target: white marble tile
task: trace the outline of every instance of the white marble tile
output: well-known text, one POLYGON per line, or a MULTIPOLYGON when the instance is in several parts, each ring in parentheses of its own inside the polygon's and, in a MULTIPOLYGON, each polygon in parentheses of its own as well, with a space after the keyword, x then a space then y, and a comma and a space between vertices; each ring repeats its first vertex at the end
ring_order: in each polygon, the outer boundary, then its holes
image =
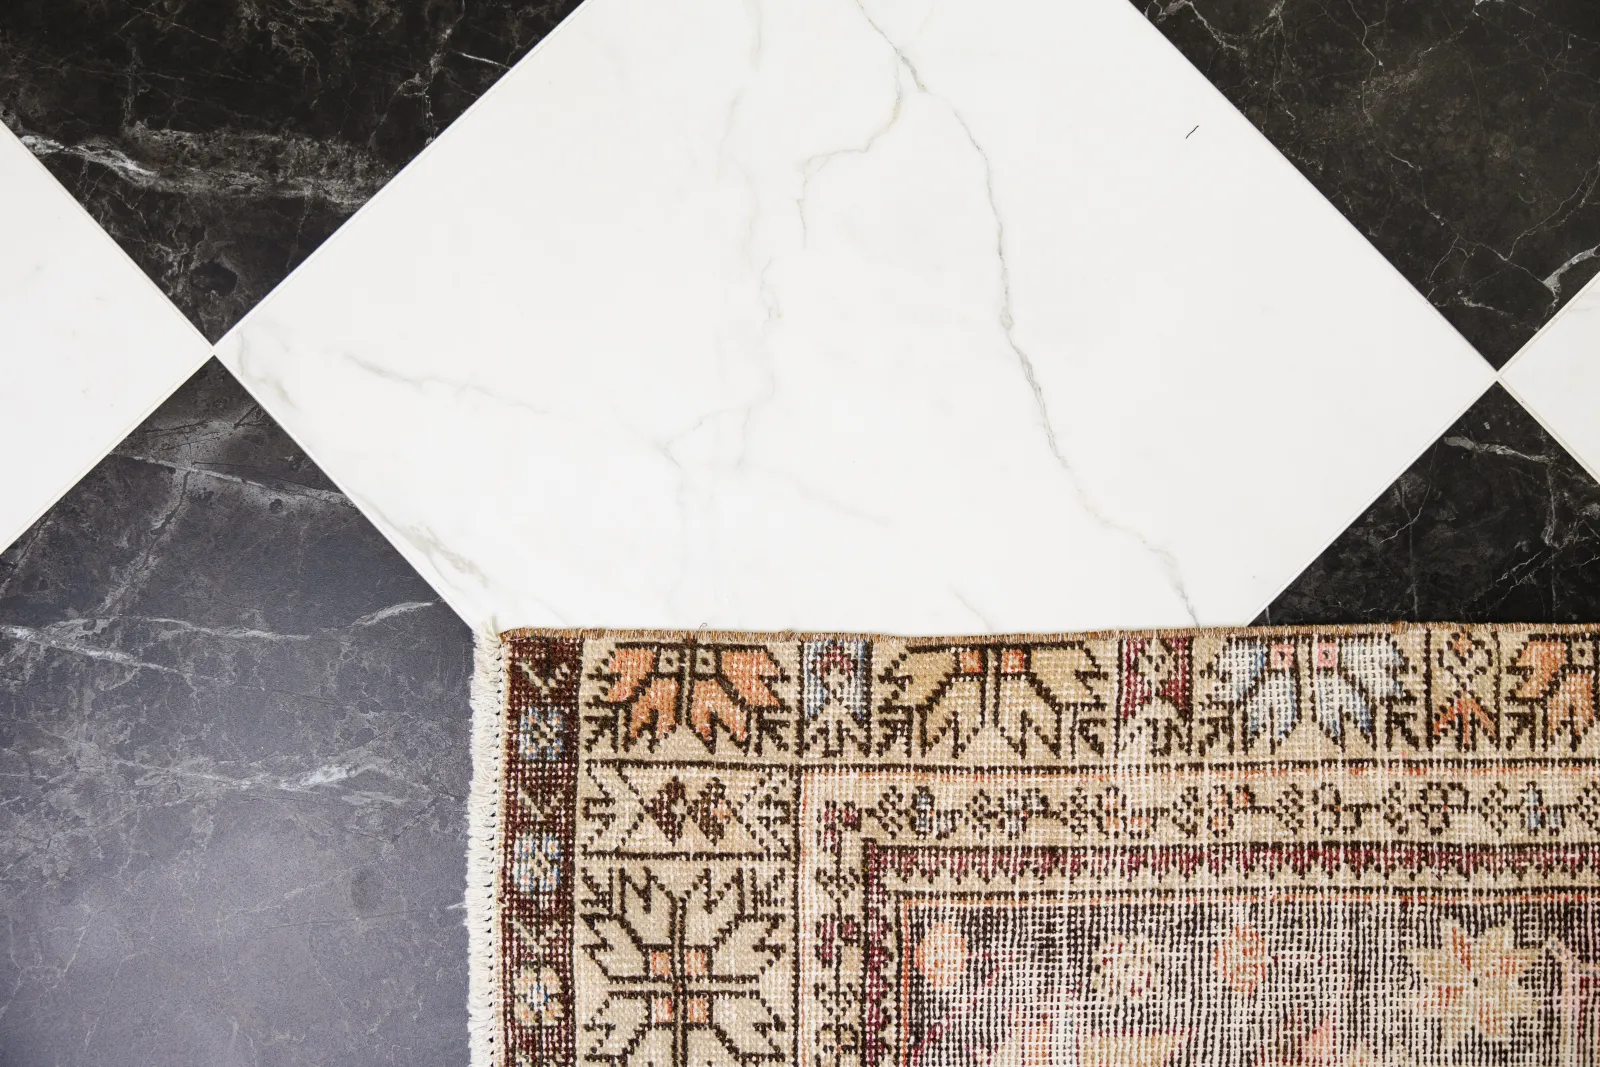
POLYGON ((0 384, 0 549, 9 545, 208 358, 211 347, 9 131, 0 126, 0 384))
POLYGON ((1503 383, 1586 469, 1600 479, 1600 277, 1587 284, 1502 370, 1503 383))
POLYGON ((1489 368, 1326 202, 1124 1, 590 0, 219 345, 227 364, 468 620, 516 624, 876 629, 902 632, 1053 629, 1248 620, 1489 384, 1489 368))

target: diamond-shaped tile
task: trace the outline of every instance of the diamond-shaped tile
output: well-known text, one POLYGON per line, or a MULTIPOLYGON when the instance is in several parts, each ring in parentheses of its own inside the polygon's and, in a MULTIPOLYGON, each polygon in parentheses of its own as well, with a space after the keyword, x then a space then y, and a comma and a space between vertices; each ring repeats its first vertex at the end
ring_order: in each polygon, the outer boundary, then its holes
POLYGON ((592 0, 221 344, 221 357, 469 620, 969 631, 1245 620, 1486 386, 1489 369, 1403 279, 1124 1, 919 7, 831 0, 799 6, 592 0))
POLYGON ((208 357, 210 347, 9 132, 0 132, 0 399, 0 549, 9 544, 208 357))

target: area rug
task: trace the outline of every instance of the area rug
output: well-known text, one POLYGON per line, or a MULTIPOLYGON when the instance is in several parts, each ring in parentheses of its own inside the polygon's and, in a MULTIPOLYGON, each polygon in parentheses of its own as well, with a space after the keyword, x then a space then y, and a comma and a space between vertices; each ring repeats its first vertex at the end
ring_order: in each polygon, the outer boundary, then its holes
POLYGON ((473 1063, 479 1067, 757 1067, 953 1067, 1234 1065, 1559 1067, 1596 1064, 1600 1036, 1600 732, 1594 729, 1599 628, 1433 625, 924 639, 848 635, 513 631, 480 644, 470 891, 473 1063))

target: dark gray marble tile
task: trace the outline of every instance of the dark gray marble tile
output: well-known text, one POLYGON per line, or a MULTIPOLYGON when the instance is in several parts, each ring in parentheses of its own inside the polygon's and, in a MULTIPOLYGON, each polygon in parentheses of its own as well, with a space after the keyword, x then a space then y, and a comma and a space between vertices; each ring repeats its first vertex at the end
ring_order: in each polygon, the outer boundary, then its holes
POLYGON ((468 630, 217 364, 210 363, 0 559, 0 1062, 9 1065, 332 1065, 464 1063, 466 1055, 467 950, 463 914, 466 793, 469 781, 468 630))
POLYGON ((1139 7, 1495 366, 1502 366, 1550 315, 1600 269, 1600 33, 1600 6, 1589 0, 1340 0, 1133 0, 1139 7))
POLYGON ((574 0, 256 0, 8 0, 0 6, 0 117, 204 332, 215 340, 577 5, 574 0))
POLYGON ((1506 391, 1495 385, 1269 606, 1257 623, 1282 624, 1395 621, 1590 622, 1600 618, 1600 486, 1506 391))

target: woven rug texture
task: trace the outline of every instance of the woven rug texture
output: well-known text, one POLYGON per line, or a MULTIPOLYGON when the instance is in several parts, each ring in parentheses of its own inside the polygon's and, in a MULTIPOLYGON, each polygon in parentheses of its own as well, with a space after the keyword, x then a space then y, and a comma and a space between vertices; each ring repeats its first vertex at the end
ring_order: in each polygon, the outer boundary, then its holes
POLYGON ((1600 750, 1595 714, 1600 627, 1418 625, 961 638, 729 633, 512 631, 479 641, 470 885, 473 1067, 1155 1067, 1185 1065, 1353 1067, 1589 1067, 1600 1061, 1600 750))

